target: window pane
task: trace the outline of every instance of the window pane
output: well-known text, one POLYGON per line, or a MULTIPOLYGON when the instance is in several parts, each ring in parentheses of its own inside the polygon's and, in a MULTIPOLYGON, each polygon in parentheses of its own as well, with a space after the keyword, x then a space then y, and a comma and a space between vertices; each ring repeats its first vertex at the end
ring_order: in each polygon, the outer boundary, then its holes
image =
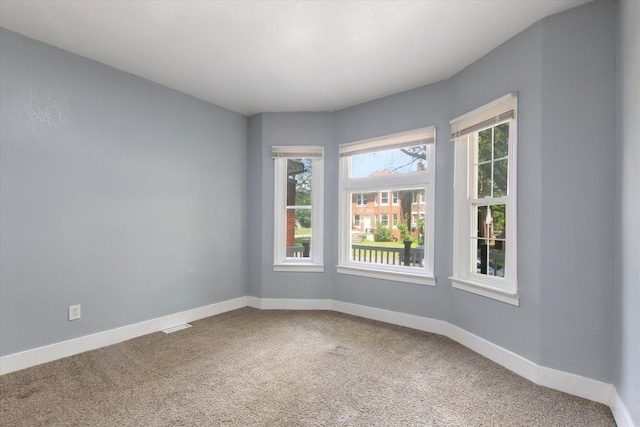
POLYGON ((492 163, 486 163, 476 166, 477 180, 477 194, 476 198, 491 197, 491 171, 492 163))
POLYGON ((312 164, 312 160, 307 158, 303 159, 287 159, 287 206, 307 206, 311 205, 312 164))
POLYGON ((478 132, 478 147, 477 162, 480 163, 492 160, 492 128, 478 132))
POLYGON ((312 160, 308 158, 301 158, 297 159, 287 159, 287 211, 285 232, 286 234, 285 244, 286 250, 286 257, 310 257, 310 242, 312 225, 311 222, 312 215, 311 206, 312 160))
POLYGON ((286 257, 310 257, 310 242, 312 235, 311 212, 310 208, 287 209, 286 228, 286 257))
MULTIPOLYGON (((403 241, 407 239, 412 241, 407 262, 410 267, 422 267, 424 254, 425 194, 424 188, 410 188, 391 192, 397 200, 397 205, 376 205, 358 206, 356 192, 350 195, 352 202, 351 209, 352 215, 360 215, 362 228, 351 229, 351 248, 350 259, 357 262, 405 266, 405 251, 403 241)), ((388 190, 382 189, 375 193, 389 194, 388 190)))
POLYGON ((352 197, 352 203, 355 203, 360 206, 366 206, 368 201, 368 195, 366 194, 353 194, 352 197))
POLYGON ((503 241, 491 241, 489 247, 489 261, 486 275, 487 274, 491 276, 504 277, 505 271, 505 257, 506 243, 503 241))
POLYGON ((491 233, 490 237, 498 239, 505 239, 506 222, 506 218, 505 213, 506 205, 503 204, 499 205, 491 205, 489 210, 491 218, 491 233))
POLYGON ((501 205, 476 206, 475 209, 477 220, 477 226, 475 234, 472 238, 473 247, 475 251, 476 269, 477 273, 486 275, 504 277, 504 257, 506 246, 506 238, 505 234, 506 226, 506 205, 500 204, 501 205))
POLYGON ((426 170, 426 146, 417 146, 406 148, 383 151, 351 156, 351 177, 364 177, 371 176, 413 172, 426 170))
POLYGON ((507 196, 508 167, 508 162, 507 158, 502 160, 498 160, 493 163, 493 197, 498 197, 507 196))
POLYGON ((494 159, 497 159, 507 157, 508 153, 509 123, 504 123, 495 127, 494 138, 494 159))

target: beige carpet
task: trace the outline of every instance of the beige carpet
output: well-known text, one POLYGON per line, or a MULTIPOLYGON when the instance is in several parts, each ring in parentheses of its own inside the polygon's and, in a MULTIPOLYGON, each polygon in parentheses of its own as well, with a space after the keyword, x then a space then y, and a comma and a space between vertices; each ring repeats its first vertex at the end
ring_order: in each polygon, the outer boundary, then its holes
POLYGON ((609 407, 533 384, 445 337, 332 312, 314 311, 264 311, 245 308, 195 322, 193 327, 171 334, 157 333, 0 377, 0 424, 4 426, 285 426, 416 426, 615 426, 609 407))

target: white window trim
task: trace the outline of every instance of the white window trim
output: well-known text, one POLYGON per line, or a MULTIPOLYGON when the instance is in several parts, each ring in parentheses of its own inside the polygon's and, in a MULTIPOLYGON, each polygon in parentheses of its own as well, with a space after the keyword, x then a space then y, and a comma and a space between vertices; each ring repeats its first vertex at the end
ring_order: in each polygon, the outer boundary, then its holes
POLYGON ((323 201, 324 193, 324 150, 322 146, 273 146, 272 151, 274 159, 274 260, 273 267, 274 271, 317 272, 324 272, 323 252, 323 227, 324 223, 323 218, 324 205, 323 201), (285 245, 286 235, 286 222, 287 172, 287 162, 288 158, 312 158, 313 169, 311 206, 312 212, 311 220, 313 235, 311 242, 311 258, 287 258, 285 245))
POLYGON ((340 145, 339 185, 340 189, 339 210, 339 257, 337 269, 338 273, 424 285, 435 286, 436 280, 434 275, 435 213, 435 126, 354 143, 340 145), (426 213, 424 255, 424 264, 422 268, 361 263, 350 260, 351 228, 351 193, 387 191, 391 192, 408 188, 417 188, 425 190, 425 199, 430 210, 426 213), (393 142, 397 147, 417 145, 421 143, 427 146, 427 171, 422 171, 390 175, 350 178, 350 154, 375 151, 382 147, 386 147, 393 142))
POLYGON ((454 185, 454 245, 452 287, 517 306, 519 306, 519 299, 517 283, 517 98, 514 92, 493 102, 451 121, 455 148, 454 185), (477 219, 473 219, 473 206, 479 200, 470 198, 469 175, 474 168, 471 161, 475 135, 481 130, 509 121, 509 143, 508 196, 487 199, 487 204, 506 204, 505 214, 508 219, 506 229, 505 277, 496 277, 475 273, 476 260, 472 259, 473 249, 471 245, 472 227, 477 219), (464 129, 470 130, 465 134, 464 129))

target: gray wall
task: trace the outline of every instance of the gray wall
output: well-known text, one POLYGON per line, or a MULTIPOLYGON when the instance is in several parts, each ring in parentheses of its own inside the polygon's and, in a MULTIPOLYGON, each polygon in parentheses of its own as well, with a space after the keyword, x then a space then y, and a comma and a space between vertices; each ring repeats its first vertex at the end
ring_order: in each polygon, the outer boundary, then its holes
POLYGON ((242 258, 245 242, 247 118, 106 66, 1 29, 0 36, 0 206, 0 355, 5 355, 246 295, 246 274, 242 258), (82 320, 68 322, 67 307, 72 304, 82 304, 82 320))
POLYGON ((640 334, 638 330, 640 323, 640 289, 638 275, 638 262, 640 258, 640 224, 638 217, 640 210, 640 28, 640 2, 633 0, 624 0, 619 3, 619 29, 620 27, 618 74, 618 119, 619 127, 617 156, 618 188, 615 206, 617 224, 616 237, 616 294, 615 349, 613 382, 636 426, 640 426, 640 334))
POLYGON ((616 3, 595 2, 548 18, 543 23, 542 60, 542 228, 540 361, 543 365, 605 381, 611 381, 612 339, 613 321, 615 213, 611 210, 615 203, 616 85, 616 3))
POLYGON ((264 160, 262 156, 262 114, 251 117, 248 121, 248 127, 247 192, 247 243, 245 247, 247 255, 248 288, 246 294, 256 297, 262 297, 262 267, 264 255, 263 250, 263 225, 262 216, 268 209, 268 201, 264 199, 262 177, 264 160))
MULTIPOLYGON (((337 237, 327 221, 335 215, 336 203, 334 192, 330 192, 328 182, 337 172, 328 161, 325 161, 325 195, 324 199, 325 231, 324 245, 325 271, 321 273, 273 272, 274 178, 274 162, 271 155, 271 147, 275 145, 291 146, 296 145, 314 145, 325 146, 325 156, 328 160, 338 154, 331 147, 331 143, 334 139, 332 113, 263 113, 251 118, 249 123, 261 122, 261 132, 258 141, 253 140, 248 143, 253 150, 260 150, 261 166, 260 181, 251 182, 260 190, 260 205, 254 204, 249 213, 249 229, 260 230, 261 250, 261 263, 253 262, 249 265, 250 277, 260 277, 261 287, 257 292, 261 297, 272 298, 328 299, 331 294, 331 273, 335 265, 331 260, 337 237)), ((255 138, 256 134, 250 131, 250 137, 255 138)))

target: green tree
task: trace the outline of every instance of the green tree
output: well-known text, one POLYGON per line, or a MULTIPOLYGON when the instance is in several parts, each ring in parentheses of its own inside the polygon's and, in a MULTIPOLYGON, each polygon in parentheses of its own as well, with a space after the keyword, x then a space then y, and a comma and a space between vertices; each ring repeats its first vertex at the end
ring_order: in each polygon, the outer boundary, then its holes
MULTIPOLYGON (((295 179, 295 206, 311 206, 312 174, 312 159, 306 158, 292 160, 295 162, 302 163, 304 170, 291 176, 291 178, 295 179)), ((311 228, 311 209, 300 209, 296 211, 296 219, 302 228, 311 228)))

